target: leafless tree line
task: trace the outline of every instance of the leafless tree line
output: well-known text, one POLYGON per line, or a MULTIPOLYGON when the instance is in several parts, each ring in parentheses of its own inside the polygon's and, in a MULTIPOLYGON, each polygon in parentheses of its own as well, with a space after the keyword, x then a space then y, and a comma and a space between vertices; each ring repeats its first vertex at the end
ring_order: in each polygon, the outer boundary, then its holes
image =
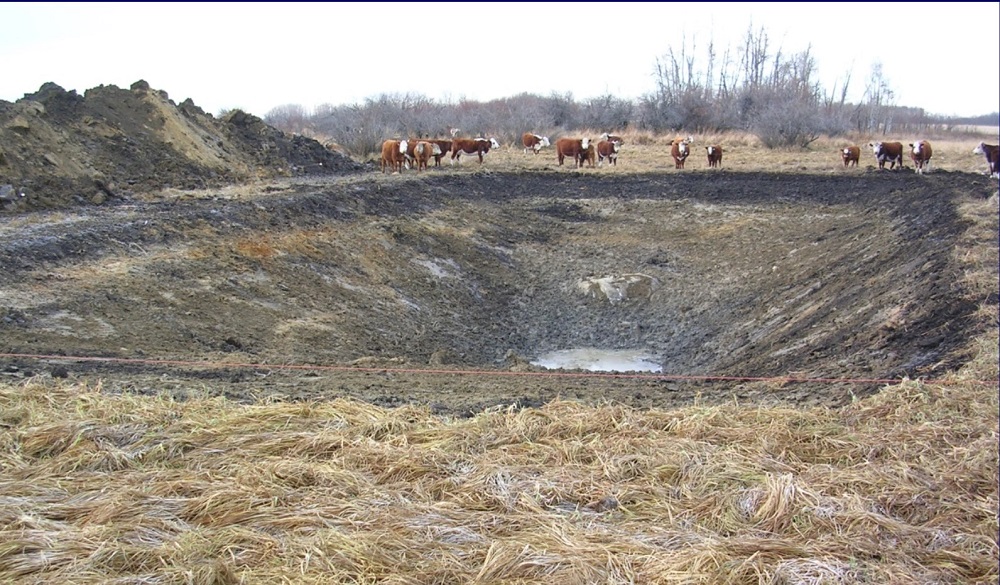
POLYGON ((834 136, 854 131, 876 136, 917 130, 939 124, 920 109, 896 106, 895 94, 880 62, 872 66, 861 103, 848 103, 849 72, 828 91, 818 82, 816 63, 810 48, 789 55, 779 46, 775 46, 765 29, 749 27, 737 48, 726 47, 721 51, 711 39, 702 50, 693 39, 682 38, 679 46, 671 46, 653 67, 654 90, 634 101, 609 94, 577 102, 571 93, 542 96, 526 93, 485 102, 465 100, 442 103, 418 94, 383 94, 352 105, 321 105, 310 114, 300 105, 277 106, 264 117, 269 124, 288 132, 326 136, 360 158, 378 152, 384 139, 391 137, 446 137, 455 128, 464 136, 490 136, 508 144, 515 144, 526 130, 554 137, 585 129, 613 132, 633 128, 660 133, 683 131, 701 133, 737 130, 754 133, 767 147, 806 146, 823 135, 834 136))

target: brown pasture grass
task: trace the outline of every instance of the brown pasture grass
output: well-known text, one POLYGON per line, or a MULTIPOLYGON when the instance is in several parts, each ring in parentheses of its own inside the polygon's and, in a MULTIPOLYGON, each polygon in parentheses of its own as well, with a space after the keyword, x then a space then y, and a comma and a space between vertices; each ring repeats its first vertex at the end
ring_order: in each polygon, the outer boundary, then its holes
POLYGON ((104 394, 100 388, 37 379, 0 388, 3 434, 0 446, 0 581, 98 583, 838 583, 995 582, 997 578, 997 387, 964 382, 946 386, 907 381, 841 410, 723 406, 643 411, 612 405, 589 407, 561 400, 533 410, 495 409, 461 421, 435 417, 423 408, 385 409, 357 402, 237 405, 215 397, 179 402, 163 397, 104 394))
MULTIPOLYGON (((981 301, 979 315, 988 332, 969 341, 975 358, 937 384, 909 379, 841 409, 697 405, 674 410, 638 410, 618 405, 587 406, 563 399, 535 409, 494 408, 469 419, 449 419, 414 406, 389 409, 355 401, 237 404, 193 388, 185 402, 163 395, 111 394, 98 383, 90 385, 40 376, 19 382, 0 380, 0 583, 132 583, 183 584, 292 583, 488 583, 823 584, 998 583, 998 541, 998 362, 998 209, 995 197, 963 202, 958 209, 971 228, 954 251, 964 268, 963 289, 981 301)), ((833 139, 802 151, 760 152, 765 171, 845 172, 836 151, 843 141, 833 139)), ((622 172, 665 167, 658 150, 625 137, 634 154, 615 167, 574 172, 622 172)), ((504 167, 502 155, 526 168, 556 165, 551 148, 536 157, 502 149, 474 173, 504 167)), ((256 255, 303 246, 303 234, 234 245, 237 253, 256 255)), ((959 156, 979 141, 964 139, 953 144, 941 139, 942 163, 966 171, 959 156)), ((716 136, 719 144, 733 143, 733 166, 754 146, 748 137, 716 136)), ((685 172, 713 172, 690 163, 685 172)))

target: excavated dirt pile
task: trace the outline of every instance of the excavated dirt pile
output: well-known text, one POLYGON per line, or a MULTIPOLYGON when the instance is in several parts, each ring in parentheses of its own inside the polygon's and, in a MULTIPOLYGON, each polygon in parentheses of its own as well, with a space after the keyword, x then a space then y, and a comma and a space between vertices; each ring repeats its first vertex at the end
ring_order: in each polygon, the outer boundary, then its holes
POLYGON ((679 172, 620 173, 505 171, 484 167, 387 176, 369 170, 306 139, 288 137, 239 111, 216 120, 188 102, 176 106, 141 82, 130 89, 96 88, 82 97, 50 84, 15 104, 1 103, 0 183, 11 185, 0 229, 0 373, 12 379, 41 375, 80 377, 110 392, 224 395, 237 400, 324 400, 344 396, 385 404, 418 403, 444 413, 466 414, 499 404, 539 404, 557 397, 647 407, 728 401, 837 406, 882 387, 882 379, 941 376, 966 361, 978 306, 988 301, 965 290, 959 244, 968 245, 968 226, 955 210, 962 202, 992 196, 996 183, 978 174, 942 170, 928 175, 866 171, 853 173, 679 172), (554 373, 531 363, 543 353, 576 348, 641 351, 662 367, 661 375, 598 377, 579 370, 554 373))
POLYGON ((145 81, 138 81, 127 90, 108 85, 87 90, 83 96, 50 82, 13 103, 0 100, 0 185, 6 185, 3 206, 7 211, 64 207, 81 204, 103 204, 106 200, 164 188, 204 188, 254 180, 304 175, 339 175, 360 171, 362 166, 308 138, 287 135, 271 127, 257 117, 235 109, 218 118, 206 113, 189 99, 177 106, 164 91, 151 89, 145 81))

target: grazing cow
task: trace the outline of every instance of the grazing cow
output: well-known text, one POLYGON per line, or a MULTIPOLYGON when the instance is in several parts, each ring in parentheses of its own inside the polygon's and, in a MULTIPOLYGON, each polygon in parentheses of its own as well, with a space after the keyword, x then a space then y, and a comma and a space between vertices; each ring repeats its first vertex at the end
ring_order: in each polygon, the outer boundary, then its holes
POLYGON ((989 167, 990 178, 1000 178, 1000 171, 998 171, 998 158, 1000 158, 1000 145, 990 145, 982 142, 973 150, 973 154, 984 154, 989 167))
POLYGON ((723 155, 723 149, 717 145, 713 145, 711 146, 706 146, 708 164, 710 168, 717 167, 721 167, 723 155))
POLYGON ((442 154, 441 148, 436 144, 429 141, 418 141, 414 147, 414 158, 416 165, 416 169, 418 172, 423 169, 426 170, 431 157, 442 154))
POLYGON ((480 164, 482 164, 484 155, 488 153, 491 148, 499 149, 500 145, 494 137, 489 139, 483 138, 467 139, 457 138, 452 141, 452 149, 451 162, 453 165, 457 159, 461 165, 461 155, 466 154, 470 155, 474 154, 478 155, 480 164))
POLYGON ((918 174, 923 174, 925 170, 929 170, 930 160, 932 156, 932 151, 931 144, 925 140, 921 140, 915 143, 909 143, 910 151, 910 156, 914 163, 918 174))
POLYGON ((616 166, 621 143, 617 141, 602 140, 597 144, 598 166, 600 166, 603 162, 607 158, 610 163, 616 166))
POLYGON ((843 148, 841 152, 844 166, 847 167, 852 164, 856 167, 858 165, 860 157, 860 147, 856 146, 848 146, 843 148))
POLYGON ((536 156, 542 148, 550 146, 550 142, 548 137, 536 135, 536 134, 525 132, 522 137, 522 143, 524 147, 524 153, 526 154, 530 149, 536 156))
POLYGON ((406 161, 406 156, 408 144, 408 140, 385 140, 382 146, 381 161, 381 169, 384 174, 389 167, 392 172, 401 172, 404 164, 406 161))
POLYGON ((578 167, 581 166, 581 155, 584 155, 590 146, 590 138, 579 139, 565 138, 559 138, 556 143, 557 156, 559 165, 564 165, 564 158, 572 158, 578 167))
POLYGON ((600 138, 601 141, 616 142, 620 145, 625 145, 624 141, 621 136, 608 133, 603 133, 600 138))
POLYGON ((903 165, 903 145, 899 142, 875 142, 869 144, 877 160, 879 169, 883 170, 886 162, 890 162, 890 170, 894 169, 898 163, 900 170, 903 165))
POLYGON ((672 142, 671 149, 671 155, 675 163, 675 169, 683 169, 686 158, 689 156, 690 152, 688 146, 688 142, 684 140, 672 142))

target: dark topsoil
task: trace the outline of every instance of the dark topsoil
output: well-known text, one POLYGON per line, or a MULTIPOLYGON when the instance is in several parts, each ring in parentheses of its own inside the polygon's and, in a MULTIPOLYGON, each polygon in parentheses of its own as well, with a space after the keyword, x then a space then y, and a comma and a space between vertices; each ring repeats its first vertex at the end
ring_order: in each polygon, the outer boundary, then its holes
POLYGON ((732 401, 836 406, 879 389, 885 379, 940 376, 962 364, 975 330, 972 316, 981 302, 964 291, 956 245, 968 235, 954 208, 963 198, 988 197, 996 186, 980 175, 954 172, 829 175, 728 172, 620 174, 473 171, 383 176, 301 137, 288 137, 241 112, 219 121, 188 103, 176 106, 163 94, 140 84, 129 90, 101 88, 85 98, 51 87, 0 109, 6 134, 0 155, 0 181, 28 194, 6 202, 0 223, 0 368, 10 380, 36 375, 79 377, 113 392, 169 393, 177 398, 221 394, 239 400, 302 400, 352 397, 388 405, 418 403, 443 413, 466 414, 499 404, 536 405, 557 397, 649 407, 732 401), (540 375, 528 361, 542 352, 579 347, 646 350, 662 362, 664 376, 540 375), (644 286, 618 302, 580 283, 591 277, 642 275, 644 286), (134 122, 176 114, 191 124, 134 122), (228 171, 212 160, 211 144, 232 163, 228 171))

